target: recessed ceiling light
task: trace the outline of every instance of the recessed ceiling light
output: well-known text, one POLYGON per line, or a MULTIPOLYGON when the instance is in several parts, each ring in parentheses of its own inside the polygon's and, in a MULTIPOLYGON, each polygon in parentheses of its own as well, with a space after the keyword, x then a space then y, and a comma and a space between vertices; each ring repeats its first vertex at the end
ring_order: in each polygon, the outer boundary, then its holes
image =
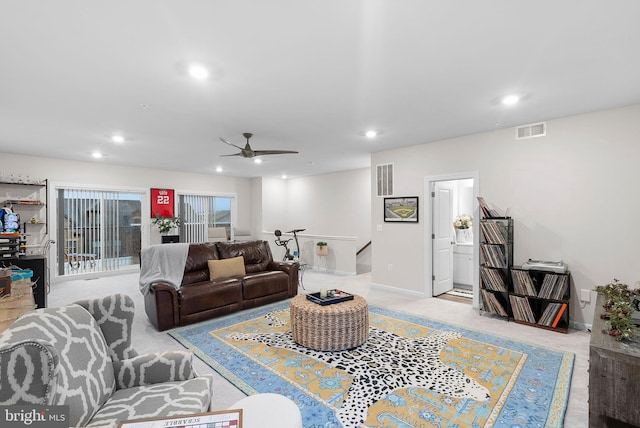
POLYGON ((504 96, 506 97, 502 98, 502 103, 505 105, 509 106, 514 105, 518 103, 520 99, 520 97, 519 95, 511 94, 513 95, 504 96))
POLYGON ((93 152, 92 155, 92 157, 97 159, 102 158, 103 155, 99 152, 93 152))
POLYGON ((113 135, 111 138, 112 141, 116 143, 122 143, 126 140, 125 139, 123 136, 119 135, 113 135))
POLYGON ((216 172, 220 173, 221 172, 223 171, 223 168, 219 166, 216 168, 216 172))
POLYGON ((209 76, 209 72, 204 66, 196 64, 194 64, 189 67, 188 71, 191 77, 198 80, 206 80, 209 76))
POLYGON ((258 158, 255 158, 254 161, 254 163, 258 164, 262 163, 262 159, 258 158))
POLYGON ((284 174, 281 176, 283 177, 281 178, 286 180, 288 178, 286 174, 284 174))
POLYGON ((370 131, 366 131, 365 136, 368 138, 375 138, 378 134, 378 132, 374 130, 368 130, 370 131))

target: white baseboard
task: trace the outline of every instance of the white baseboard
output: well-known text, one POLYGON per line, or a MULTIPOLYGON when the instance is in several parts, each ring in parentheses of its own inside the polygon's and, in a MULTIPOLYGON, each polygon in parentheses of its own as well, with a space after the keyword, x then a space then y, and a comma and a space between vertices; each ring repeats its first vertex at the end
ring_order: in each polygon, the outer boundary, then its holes
POLYGON ((387 291, 392 291, 396 293, 408 295, 422 298, 429 297, 424 293, 413 291, 381 284, 371 283, 371 287, 387 291))
POLYGON ((569 326, 570 330, 571 329, 582 331, 591 331, 592 327, 592 324, 583 323, 583 322, 570 321, 569 326))
POLYGON ((323 273, 341 276, 354 276, 358 273, 354 272, 350 272, 330 269, 324 267, 320 267, 309 265, 308 264, 304 272, 312 272, 323 273))

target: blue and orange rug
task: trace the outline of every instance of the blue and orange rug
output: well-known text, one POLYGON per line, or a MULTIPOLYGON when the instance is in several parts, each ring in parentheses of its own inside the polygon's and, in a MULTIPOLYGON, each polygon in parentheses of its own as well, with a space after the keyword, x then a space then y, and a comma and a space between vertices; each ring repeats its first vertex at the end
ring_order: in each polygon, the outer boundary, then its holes
POLYGON ((305 428, 359 427, 363 424, 370 427, 562 427, 568 399, 575 354, 557 351, 396 311, 370 305, 370 338, 364 345, 352 350, 337 352, 318 352, 301 347, 292 341, 289 326, 289 302, 285 301, 173 330, 169 334, 245 393, 276 392, 291 398, 300 408, 305 428))

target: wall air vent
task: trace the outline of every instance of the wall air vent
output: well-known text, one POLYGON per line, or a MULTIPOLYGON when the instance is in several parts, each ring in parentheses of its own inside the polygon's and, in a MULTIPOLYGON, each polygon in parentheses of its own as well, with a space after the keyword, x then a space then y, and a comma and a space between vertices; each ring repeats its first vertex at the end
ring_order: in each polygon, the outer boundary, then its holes
POLYGON ((538 123, 520 126, 516 128, 516 139, 520 140, 521 139, 525 139, 537 137, 541 137, 546 135, 546 122, 538 123))
POLYGON ((376 170, 377 196, 393 196, 393 164, 384 164, 380 165, 377 165, 376 170))

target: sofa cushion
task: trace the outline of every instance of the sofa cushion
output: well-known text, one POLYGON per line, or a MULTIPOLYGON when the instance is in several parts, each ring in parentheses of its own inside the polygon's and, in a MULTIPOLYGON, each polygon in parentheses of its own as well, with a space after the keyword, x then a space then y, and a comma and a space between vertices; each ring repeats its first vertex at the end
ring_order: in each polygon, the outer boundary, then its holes
POLYGON ((216 243, 218 248, 219 258, 223 259, 227 259, 240 256, 244 256, 245 269, 247 274, 259 272, 267 270, 269 263, 273 260, 269 245, 266 241, 259 241, 233 242, 220 242, 216 243))
POLYGON ((242 302, 242 287, 240 278, 230 278, 218 280, 213 283, 209 281, 198 284, 193 284, 182 287, 180 294, 181 298, 180 303, 180 312, 181 316, 193 314, 211 309, 242 302))
POLYGON ((209 276, 210 280, 214 281, 218 279, 223 279, 235 276, 245 275, 245 271, 244 256, 233 257, 233 258, 218 260, 208 260, 209 276))
POLYGON ((215 243, 191 243, 189 247, 187 258, 185 265, 182 285, 197 283, 205 281, 209 281, 209 274, 208 261, 219 259, 218 251, 215 243))
POLYGON ((243 278, 243 296, 245 300, 254 299, 282 292, 288 293, 289 283, 289 278, 287 274, 281 271, 269 271, 248 275, 243 278))
POLYGON ((14 386, 0 390, 0 404, 69 404, 69 426, 84 426, 111 395, 116 387, 112 364, 107 345, 100 329, 92 315, 78 304, 64 307, 39 309, 24 315, 0 336, 0 372, 2 377, 10 376, 12 381, 2 384, 14 386))
POLYGON ((115 427, 119 421, 135 419, 184 415, 204 412, 209 409, 211 402, 211 386, 213 381, 211 376, 202 376, 184 381, 159 383, 154 385, 142 386, 118 390, 111 397, 97 413, 87 427, 115 427))

